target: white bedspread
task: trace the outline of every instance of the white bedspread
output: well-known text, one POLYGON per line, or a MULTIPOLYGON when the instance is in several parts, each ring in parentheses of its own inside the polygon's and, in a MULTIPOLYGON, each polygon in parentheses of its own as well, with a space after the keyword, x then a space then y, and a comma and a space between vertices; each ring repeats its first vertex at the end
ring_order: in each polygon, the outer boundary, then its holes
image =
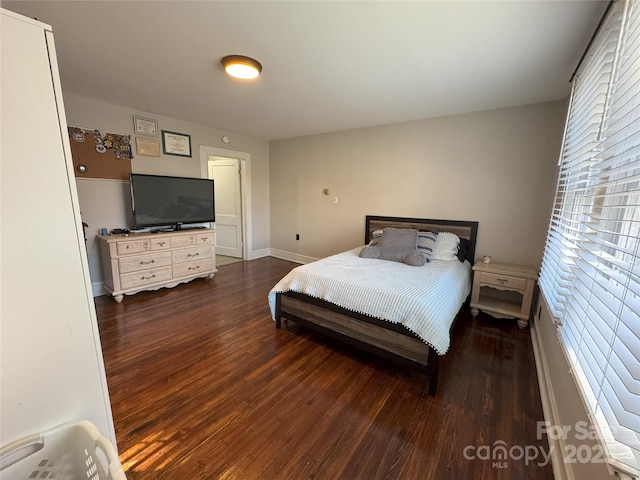
POLYGON ((330 302, 352 311, 369 315, 379 319, 402 324, 435 349, 438 354, 443 355, 447 352, 450 344, 450 328, 456 315, 471 289, 471 267, 469 262, 449 261, 432 261, 421 267, 409 266, 402 263, 376 259, 365 259, 358 256, 362 246, 352 250, 335 255, 295 268, 279 281, 269 293, 269 304, 272 315, 275 319, 275 298, 277 292, 295 291, 330 302))

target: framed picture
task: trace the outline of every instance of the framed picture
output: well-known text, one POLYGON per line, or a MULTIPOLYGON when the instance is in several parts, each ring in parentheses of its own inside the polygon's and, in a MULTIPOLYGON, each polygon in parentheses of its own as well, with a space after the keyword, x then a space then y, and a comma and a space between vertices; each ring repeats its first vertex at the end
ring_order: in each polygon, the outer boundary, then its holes
POLYGON ((181 156, 187 157, 191 157, 191 146, 190 135, 162 130, 162 135, 163 153, 165 154, 181 156))
POLYGON ((136 137, 136 150, 138 155, 153 156, 160 157, 160 144, 159 140, 155 139, 144 138, 136 137))
POLYGON ((137 116, 134 116, 134 130, 136 135, 158 136, 158 124, 156 120, 141 117, 137 116))

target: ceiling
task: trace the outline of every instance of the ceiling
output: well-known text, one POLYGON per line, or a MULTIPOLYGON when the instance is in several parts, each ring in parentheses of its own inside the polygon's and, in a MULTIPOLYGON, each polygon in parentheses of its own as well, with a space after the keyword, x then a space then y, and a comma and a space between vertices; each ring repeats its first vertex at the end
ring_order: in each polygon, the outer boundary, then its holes
POLYGON ((607 1, 482 1, 132 1, 49 1, 3 1, 1 6, 53 25, 63 91, 155 114, 169 116, 266 140, 272 140, 563 99, 570 93, 569 80, 606 6, 607 1), (251 56, 263 64, 263 73, 257 81, 239 81, 227 77, 220 66, 220 58, 231 53, 251 56))

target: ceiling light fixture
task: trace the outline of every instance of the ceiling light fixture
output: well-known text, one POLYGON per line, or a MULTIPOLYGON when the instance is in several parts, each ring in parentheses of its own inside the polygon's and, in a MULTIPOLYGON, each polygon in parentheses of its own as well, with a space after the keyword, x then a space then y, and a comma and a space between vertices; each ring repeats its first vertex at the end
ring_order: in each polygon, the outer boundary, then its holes
POLYGON ((252 79, 258 77, 262 70, 262 65, 257 61, 249 57, 238 55, 230 55, 222 58, 221 63, 227 74, 234 77, 244 79, 252 79))

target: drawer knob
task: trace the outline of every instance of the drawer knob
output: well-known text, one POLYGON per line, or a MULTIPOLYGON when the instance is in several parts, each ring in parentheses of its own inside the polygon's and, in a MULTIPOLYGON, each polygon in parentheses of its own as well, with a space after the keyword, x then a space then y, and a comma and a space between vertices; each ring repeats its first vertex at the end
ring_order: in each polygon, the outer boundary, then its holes
POLYGON ((194 253, 196 254, 187 254, 187 257, 194 257, 199 256, 199 253, 194 253))
POLYGON ((151 264, 155 263, 155 260, 151 260, 149 261, 140 261, 139 264, 142 265, 151 264))
POLYGON ((142 276, 141 279, 142 280, 152 279, 155 278, 155 274, 150 275, 152 276, 146 276, 148 277, 142 276))
POLYGON ((498 278, 497 281, 502 285, 504 285, 508 283, 509 281, 506 279, 502 279, 498 278))
POLYGON ((199 266, 195 266, 197 267, 189 267, 188 270, 197 270, 201 267, 199 266))

